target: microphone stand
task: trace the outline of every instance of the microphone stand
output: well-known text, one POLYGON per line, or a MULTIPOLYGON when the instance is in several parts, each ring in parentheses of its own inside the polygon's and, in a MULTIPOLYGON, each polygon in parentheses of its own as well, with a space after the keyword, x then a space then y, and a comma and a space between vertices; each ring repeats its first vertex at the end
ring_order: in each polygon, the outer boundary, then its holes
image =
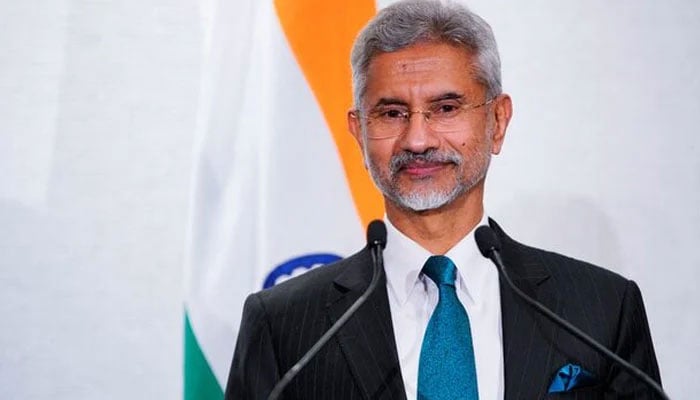
POLYGON ((369 285, 363 293, 324 334, 307 352, 296 364, 291 367, 278 383, 274 387, 267 399, 270 400, 277 400, 291 380, 295 377, 333 336, 337 333, 352 316, 366 301, 376 288, 383 270, 383 259, 382 250, 386 243, 386 229, 382 221, 373 221, 368 229, 368 244, 371 253, 373 268, 373 274, 369 285), (371 238, 372 225, 377 222, 381 223, 384 233, 384 237, 371 238))
POLYGON ((480 236, 478 232, 474 235, 480 239, 478 245, 483 255, 493 261, 501 275, 507 284, 516 294, 520 298, 533 308, 577 338, 585 343, 607 358, 612 360, 629 373, 649 386, 664 400, 670 400, 659 384, 645 373, 635 366, 623 359, 572 324, 560 317, 542 304, 533 299, 526 294, 513 283, 505 269, 504 264, 499 251, 500 245, 500 241, 491 228, 484 226, 477 229, 484 231, 480 236))

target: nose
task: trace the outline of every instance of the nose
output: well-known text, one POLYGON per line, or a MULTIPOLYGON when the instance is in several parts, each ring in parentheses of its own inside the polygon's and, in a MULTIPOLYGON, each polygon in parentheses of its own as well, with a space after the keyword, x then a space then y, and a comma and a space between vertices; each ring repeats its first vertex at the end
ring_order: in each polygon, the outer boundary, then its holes
POLYGON ((435 133, 430 129, 425 113, 418 111, 413 111, 408 119, 404 134, 400 138, 400 145, 402 150, 404 150, 420 154, 432 148, 437 148, 439 145, 439 139, 435 133))

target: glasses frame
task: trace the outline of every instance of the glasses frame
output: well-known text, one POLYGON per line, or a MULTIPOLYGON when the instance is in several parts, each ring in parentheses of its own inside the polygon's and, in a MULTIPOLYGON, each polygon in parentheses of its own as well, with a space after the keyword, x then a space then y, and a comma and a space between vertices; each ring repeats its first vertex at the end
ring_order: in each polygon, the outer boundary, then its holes
MULTIPOLYGON (((404 122, 403 129, 397 130, 395 134, 383 135, 380 136, 367 134, 367 138, 377 140, 393 138, 398 137, 404 134, 410 123, 411 117, 415 114, 422 114, 428 127, 431 127, 431 116, 434 111, 424 110, 408 110, 406 111, 400 111, 400 118, 402 118, 404 122)), ((459 111, 457 115, 489 105, 495 101, 499 96, 495 96, 479 104, 464 104, 458 107, 459 111)), ((363 113, 358 109, 352 111, 352 113, 356 118, 365 120, 368 124, 372 122, 372 117, 363 113)))

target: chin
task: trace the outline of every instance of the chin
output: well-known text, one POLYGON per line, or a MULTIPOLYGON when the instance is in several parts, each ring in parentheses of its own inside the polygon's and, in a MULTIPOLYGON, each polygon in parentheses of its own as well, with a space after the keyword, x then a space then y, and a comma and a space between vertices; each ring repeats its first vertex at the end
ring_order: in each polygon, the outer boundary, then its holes
POLYGON ((403 191, 397 190, 381 191, 389 198, 399 207, 409 211, 419 212, 436 211, 453 203, 463 197, 483 181, 483 177, 474 181, 464 182, 458 182, 447 188, 440 189, 434 188, 425 188, 403 191))
POLYGON ((394 202, 400 207, 404 209, 417 212, 421 212, 439 209, 453 202, 461 193, 458 187, 449 192, 443 191, 411 192, 413 193, 400 194, 393 197, 394 202))

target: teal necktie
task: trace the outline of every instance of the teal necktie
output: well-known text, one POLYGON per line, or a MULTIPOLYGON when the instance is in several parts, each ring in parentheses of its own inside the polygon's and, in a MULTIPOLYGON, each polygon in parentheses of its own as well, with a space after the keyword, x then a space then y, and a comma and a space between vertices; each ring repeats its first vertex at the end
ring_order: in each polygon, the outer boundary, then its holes
POLYGON ((477 379, 471 333, 468 315, 457 297, 455 286, 456 268, 453 262, 446 256, 430 256, 423 268, 423 273, 436 283, 439 289, 439 301, 429 321, 424 337, 419 361, 418 384, 418 400, 478 400, 477 379))

